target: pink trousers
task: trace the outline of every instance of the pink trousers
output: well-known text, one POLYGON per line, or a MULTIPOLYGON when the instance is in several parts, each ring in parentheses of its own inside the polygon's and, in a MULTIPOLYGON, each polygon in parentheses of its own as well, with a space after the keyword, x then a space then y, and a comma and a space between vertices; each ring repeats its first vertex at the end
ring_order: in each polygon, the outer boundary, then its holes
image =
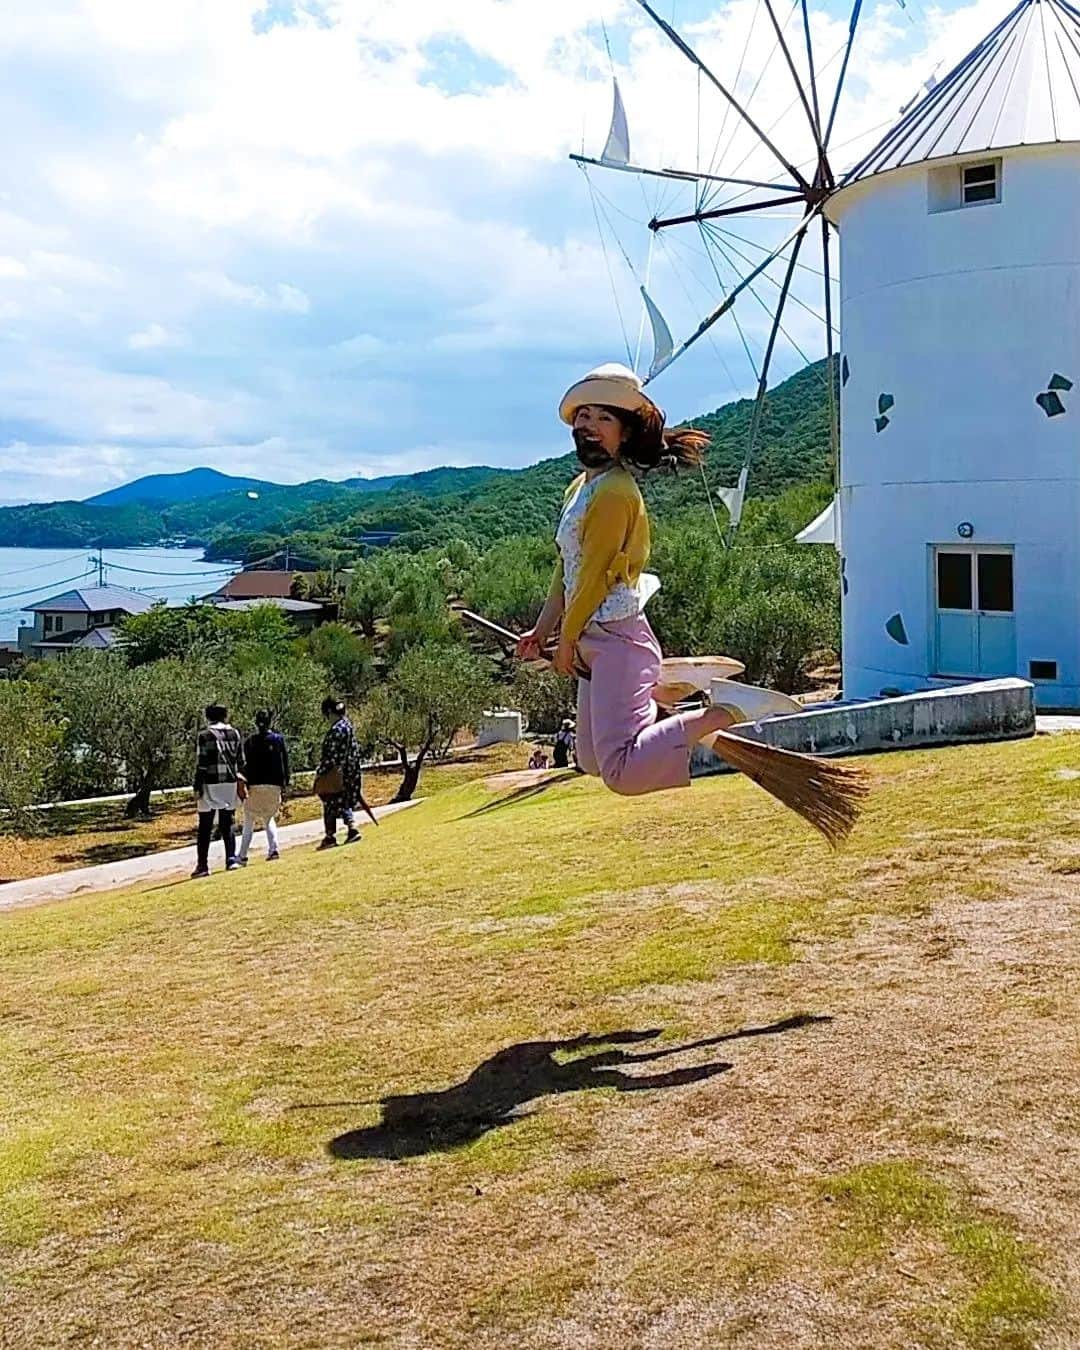
POLYGON ((690 747, 681 717, 675 716, 657 722, 658 710, 651 694, 660 678, 662 654, 658 643, 644 615, 610 624, 589 624, 578 641, 578 651, 591 676, 578 682, 577 729, 577 758, 584 773, 601 777, 608 788, 626 796, 689 785, 690 747))

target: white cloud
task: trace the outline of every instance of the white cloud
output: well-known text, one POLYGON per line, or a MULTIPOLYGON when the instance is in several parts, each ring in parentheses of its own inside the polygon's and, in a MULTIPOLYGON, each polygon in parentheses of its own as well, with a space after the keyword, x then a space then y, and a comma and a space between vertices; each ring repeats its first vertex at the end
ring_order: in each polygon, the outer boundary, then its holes
POLYGON ((277 307, 284 312, 298 314, 307 314, 311 307, 309 297, 299 288, 283 283, 278 283, 274 289, 274 297, 277 307))
MULTIPOLYGON (((650 264, 648 216, 693 201, 688 189, 598 172, 598 211, 617 228, 601 251, 584 182, 564 161, 568 151, 601 146, 610 109, 610 79, 600 20, 607 25, 630 118, 634 157, 645 164, 693 164, 699 151, 736 176, 774 175, 778 166, 705 83, 700 100, 692 68, 629 0, 298 0, 287 23, 284 3, 255 0, 7 0, 0 32, 0 116, 21 130, 0 203, 0 433, 93 476, 253 455, 283 480, 472 459, 511 461, 561 448, 551 403, 580 367, 621 355, 638 344, 640 301, 622 247, 641 278, 650 264)), ((835 137, 840 162, 857 154, 854 133, 894 119, 940 56, 955 59, 1000 17, 997 1, 929 11, 917 30, 890 0, 867 8, 835 137)), ((693 230, 668 233, 652 252, 650 284, 678 336, 690 330, 718 288, 693 230)), ((677 411, 700 411, 753 381, 735 329, 726 327, 665 376, 661 395, 677 411)), ((756 0, 679 0, 679 22, 721 78, 734 83, 756 0)), ((810 147, 787 70, 775 59, 751 98, 754 114, 791 156, 802 161, 810 147)), ((847 18, 832 7, 810 10, 816 51, 835 73, 847 18)), ((759 15, 738 88, 747 97, 772 45, 759 15)), ((739 313, 751 348, 760 350, 768 314, 749 295, 739 313)), ((765 229, 748 221, 729 230, 725 246, 754 258, 765 229)), ((798 309, 786 327, 811 356, 820 351, 820 329, 798 309)), ((800 272, 798 295, 813 304, 818 281, 800 272)), ((776 365, 785 374, 802 360, 786 346, 776 365)), ((17 492, 26 460, 5 464, 17 492)), ((776 289, 764 277, 757 290, 766 305, 776 289)))
POLYGON ((284 313, 305 314, 310 311, 310 300, 303 290, 290 284, 278 282, 268 289, 258 285, 239 283, 224 274, 201 273, 192 275, 192 280, 207 296, 260 310, 276 310, 284 313))
POLYGON ((331 349, 335 356, 339 356, 349 363, 358 364, 371 361, 382 355, 387 349, 386 342, 373 334, 361 333, 337 343, 331 349))
POLYGON ((133 350, 145 350, 178 345, 183 341, 179 336, 171 332, 161 324, 155 322, 148 325, 145 329, 132 333, 127 340, 127 346, 133 350))
POLYGON ((34 273, 44 279, 52 280, 59 283, 85 287, 115 286, 121 280, 121 270, 115 266, 62 251, 34 250, 30 256, 30 267, 34 273))

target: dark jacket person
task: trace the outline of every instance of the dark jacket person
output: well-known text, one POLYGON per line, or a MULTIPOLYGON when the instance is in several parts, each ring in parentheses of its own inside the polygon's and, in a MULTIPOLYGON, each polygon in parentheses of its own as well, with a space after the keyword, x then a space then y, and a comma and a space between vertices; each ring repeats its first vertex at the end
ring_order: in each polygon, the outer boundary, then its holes
POLYGON ((246 866, 254 828, 258 820, 265 824, 268 862, 279 858, 276 817, 281 807, 284 790, 289 785, 290 773, 287 747, 284 737, 272 728, 272 712, 261 708, 255 715, 257 731, 244 742, 248 793, 244 808, 244 823, 238 861, 246 866))

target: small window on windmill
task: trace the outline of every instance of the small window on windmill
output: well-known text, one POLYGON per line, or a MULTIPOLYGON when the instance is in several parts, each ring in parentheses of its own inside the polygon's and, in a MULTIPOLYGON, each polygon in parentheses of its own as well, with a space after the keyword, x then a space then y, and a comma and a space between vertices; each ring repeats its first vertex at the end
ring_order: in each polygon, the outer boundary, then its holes
POLYGON ((928 169, 928 211, 932 214, 948 212, 976 205, 1001 202, 1002 163, 1000 159, 976 163, 956 164, 928 169))
POLYGON ((999 160, 964 166, 962 171, 963 195, 964 206, 985 202, 995 202, 999 200, 998 180, 999 160))

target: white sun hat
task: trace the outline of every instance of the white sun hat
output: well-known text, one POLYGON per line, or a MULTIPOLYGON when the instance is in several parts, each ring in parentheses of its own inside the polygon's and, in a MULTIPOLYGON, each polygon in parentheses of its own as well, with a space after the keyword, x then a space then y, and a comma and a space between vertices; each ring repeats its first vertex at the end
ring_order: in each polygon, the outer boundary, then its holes
POLYGON ((606 363, 589 372, 583 379, 571 386, 560 402, 559 416, 567 425, 572 425, 577 410, 586 404, 596 404, 637 412, 654 407, 663 417, 663 413, 644 391, 641 378, 628 367, 618 363, 606 363))

